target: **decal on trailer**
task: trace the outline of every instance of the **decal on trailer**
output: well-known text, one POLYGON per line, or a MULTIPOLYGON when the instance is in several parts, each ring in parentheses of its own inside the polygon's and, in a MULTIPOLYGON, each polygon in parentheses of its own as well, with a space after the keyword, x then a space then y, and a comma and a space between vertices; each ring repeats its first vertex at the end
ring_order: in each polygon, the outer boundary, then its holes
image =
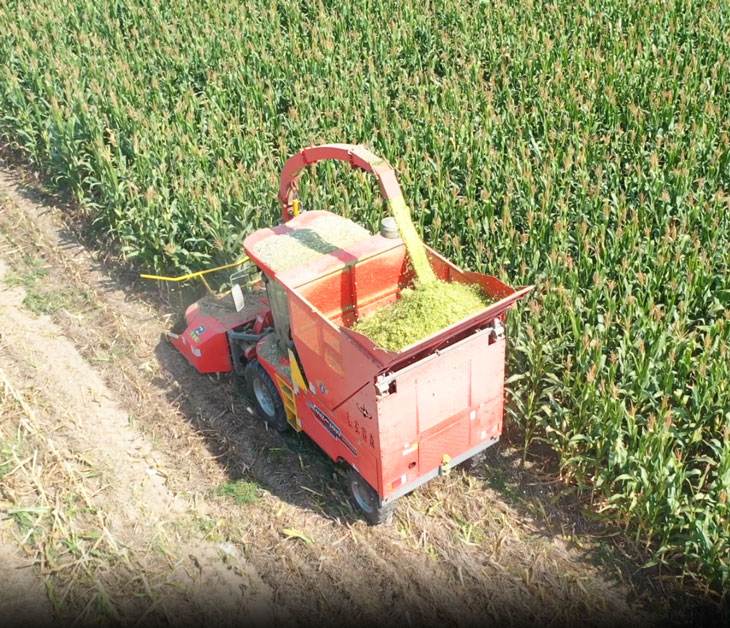
POLYGON ((335 440, 339 440, 352 452, 354 456, 358 456, 357 450, 342 433, 341 429, 319 408, 307 400, 307 405, 312 411, 317 419, 335 440))
POLYGON ((362 439, 357 441, 361 446, 364 442, 369 443, 370 447, 374 447, 374 438, 372 432, 368 432, 367 428, 356 419, 355 418, 354 422, 348 411, 347 418, 348 427, 356 433, 362 439))
POLYGON ((201 335, 206 331, 205 325, 201 324, 201 325, 189 333, 191 337, 195 343, 198 343, 201 335))

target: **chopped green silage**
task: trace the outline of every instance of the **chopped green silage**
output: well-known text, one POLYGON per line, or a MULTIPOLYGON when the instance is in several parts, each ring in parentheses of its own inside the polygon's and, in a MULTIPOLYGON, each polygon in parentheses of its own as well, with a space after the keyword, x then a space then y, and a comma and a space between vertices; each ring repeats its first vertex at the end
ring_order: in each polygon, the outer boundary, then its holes
POLYGON ((285 234, 271 236, 259 242, 254 248, 255 255, 276 272, 285 270, 307 262, 319 256, 336 251, 346 246, 367 238, 370 234, 365 228, 353 222, 338 216, 322 216, 312 221, 306 228, 297 229, 285 234))
POLYGON ((416 287, 403 289, 397 301, 372 313, 356 323, 353 329, 367 336, 383 349, 398 351, 485 308, 489 303, 478 286, 444 282, 437 279, 428 259, 425 247, 412 222, 410 211, 403 198, 399 197, 391 201, 391 210, 396 220, 401 237, 405 243, 409 259, 416 276, 416 287))
POLYGON ((415 288, 405 288, 397 301, 366 316, 353 326, 354 330, 365 335, 382 348, 393 351, 398 351, 485 308, 490 302, 483 294, 478 286, 434 280, 421 284, 415 288))
POLYGON ((398 226, 398 229, 406 247, 410 261, 417 278, 420 285, 424 285, 429 282, 435 281, 436 277, 428 260, 425 247, 415 228, 411 218, 410 210, 401 196, 391 200, 391 210, 398 226))
MULTIPOLYGON (((385 349, 397 351, 483 309, 489 302, 476 285, 449 283, 437 280, 428 260, 425 248, 412 222, 409 210, 401 198, 392 208, 407 249, 410 262, 417 277, 415 287, 403 289, 397 301, 374 312, 356 323, 353 329, 365 335, 385 349)), ((321 255, 328 254, 368 237, 370 233, 358 224, 338 216, 320 216, 303 228, 263 239, 254 248, 254 254, 275 271, 279 272, 307 262, 321 255)))

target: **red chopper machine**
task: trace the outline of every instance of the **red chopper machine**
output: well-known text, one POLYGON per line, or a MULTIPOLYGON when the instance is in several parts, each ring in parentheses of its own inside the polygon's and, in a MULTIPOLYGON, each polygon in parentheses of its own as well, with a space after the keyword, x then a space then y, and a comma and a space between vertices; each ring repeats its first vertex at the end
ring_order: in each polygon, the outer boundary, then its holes
POLYGON ((483 310, 398 351, 387 351, 350 327, 360 318, 396 300, 401 290, 414 282, 405 246, 396 231, 387 229, 285 270, 275 270, 255 253, 265 239, 306 228, 323 215, 350 222, 327 211, 299 212, 297 181, 306 166, 324 160, 340 160, 374 174, 389 205, 404 202, 393 167, 360 145, 334 144, 306 148, 290 158, 282 169, 278 199, 282 207, 283 224, 251 233, 243 242, 249 268, 231 275, 232 291, 221 297, 208 296, 187 307, 183 331, 168 334, 173 344, 201 374, 232 371, 242 375, 259 416, 278 431, 304 431, 331 459, 348 465, 348 483, 353 499, 371 524, 389 520, 396 500, 434 477, 475 456, 497 442, 502 431, 503 415, 505 348, 504 318, 508 309, 532 290, 532 286, 514 289, 492 276, 461 270, 428 246, 425 252, 438 279, 477 285, 494 302, 483 310), (261 272, 261 280, 253 288, 241 286, 240 278, 261 272))

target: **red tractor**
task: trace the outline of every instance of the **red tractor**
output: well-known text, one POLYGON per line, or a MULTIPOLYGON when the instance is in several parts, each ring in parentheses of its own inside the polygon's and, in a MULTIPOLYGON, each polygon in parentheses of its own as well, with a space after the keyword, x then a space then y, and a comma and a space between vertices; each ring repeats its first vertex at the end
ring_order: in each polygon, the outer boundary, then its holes
POLYGON ((403 241, 391 228, 278 272, 255 254, 265 239, 306 228, 324 215, 351 224, 349 220, 324 211, 299 212, 296 183, 305 166, 323 160, 341 160, 374 174, 389 204, 404 202, 395 173, 388 163, 360 146, 335 144, 306 148, 289 159, 282 170, 278 199, 283 209, 283 225, 254 231, 243 243, 250 269, 262 277, 258 284, 245 289, 232 278, 232 290, 221 298, 205 297, 186 310, 184 332, 170 334, 172 342, 200 373, 233 371, 242 374, 259 416, 275 429, 303 431, 333 460, 349 465, 348 485, 354 500, 371 524, 389 520, 395 500, 498 442, 502 429, 505 352, 504 318, 508 309, 531 290, 531 286, 515 290, 491 276, 461 270, 427 246, 427 256, 438 279, 478 285, 495 302, 481 311, 398 351, 387 351, 350 327, 361 317, 398 299, 400 291, 414 282, 403 241))

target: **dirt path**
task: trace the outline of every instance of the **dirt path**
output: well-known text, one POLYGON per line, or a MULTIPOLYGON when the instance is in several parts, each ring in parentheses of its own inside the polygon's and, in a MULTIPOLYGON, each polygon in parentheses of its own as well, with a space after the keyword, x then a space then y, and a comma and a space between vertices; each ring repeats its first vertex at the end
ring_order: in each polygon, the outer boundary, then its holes
MULTIPOLYGON (((483 466, 470 475, 459 470, 402 500, 393 524, 372 528, 359 519, 341 487, 338 469, 303 436, 267 432, 248 411, 231 378, 197 375, 160 335, 170 322, 161 299, 137 285, 128 272, 104 263, 80 244, 63 221, 64 203, 45 198, 31 179, 0 162, 0 304, 2 368, 13 392, 20 424, 29 423, 25 439, 47 458, 46 469, 64 468, 63 476, 46 477, 29 463, 0 480, 0 520, 16 524, 15 541, 34 559, 38 579, 54 592, 53 613, 65 622, 107 614, 124 624, 163 625, 242 618, 251 623, 308 624, 353 623, 385 626, 513 624, 604 625, 663 622, 662 609, 636 599, 636 593, 589 562, 586 552, 571 548, 561 535, 546 529, 492 486, 496 471, 483 466), (20 506, 49 508, 30 541, 19 515, 7 514, 20 506)), ((33 453, 19 446, 14 454, 19 462, 33 453)), ((490 464, 506 464, 508 452, 501 453, 490 464)), ((0 423, 7 441, 11 420, 0 423)))
POLYGON ((0 563, 3 567, 4 576, 3 583, 3 594, 0 598, 0 625, 8 626, 15 625, 18 618, 22 617, 28 625, 33 626, 47 625, 53 621, 53 611, 41 581, 33 570, 33 561, 23 557, 10 539, 6 539, 3 535, 0 539, 0 563))
MULTIPOLYGON (((0 292, 0 318, 3 322, 2 378, 24 411, 24 419, 30 423, 35 453, 59 453, 59 462, 76 468, 66 475, 73 483, 65 494, 59 495, 58 487, 42 473, 33 474, 42 507, 52 502, 69 523, 61 543, 76 543, 76 536, 89 536, 92 531, 107 537, 109 557, 100 562, 99 569, 117 572, 104 576, 108 583, 97 585, 97 591, 109 596, 113 615, 154 618, 157 607, 169 617, 173 612, 178 623, 219 625, 221 620, 244 619, 252 624, 267 625, 276 617, 271 606, 271 592, 235 549, 186 534, 175 537, 164 528, 171 522, 183 522, 195 513, 195 501, 168 488, 165 470, 173 467, 166 452, 158 450, 130 424, 130 415, 121 408, 99 375, 56 324, 46 316, 35 316, 22 305, 30 293, 20 287, 1 287, 0 292), (118 599, 111 584, 128 586, 136 574, 150 574, 137 586, 143 603, 131 603, 128 596, 118 599), (97 516, 98 523, 77 520, 66 497, 75 492, 97 516), (44 443, 41 435, 53 434, 44 443)), ((47 550, 57 544, 56 538, 39 539, 33 549, 47 550)), ((0 283, 15 277, 0 260, 0 283)), ((23 603, 14 603, 6 614, 35 610, 35 604, 23 610, 23 603)), ((82 562, 94 560, 93 552, 76 552, 82 562)), ((95 590, 78 591, 80 602, 95 590)), ((64 533, 59 526, 49 532, 49 537, 64 533)), ((38 598, 37 585, 30 601, 38 598)), ((36 508, 39 504, 19 504, 36 508)))

